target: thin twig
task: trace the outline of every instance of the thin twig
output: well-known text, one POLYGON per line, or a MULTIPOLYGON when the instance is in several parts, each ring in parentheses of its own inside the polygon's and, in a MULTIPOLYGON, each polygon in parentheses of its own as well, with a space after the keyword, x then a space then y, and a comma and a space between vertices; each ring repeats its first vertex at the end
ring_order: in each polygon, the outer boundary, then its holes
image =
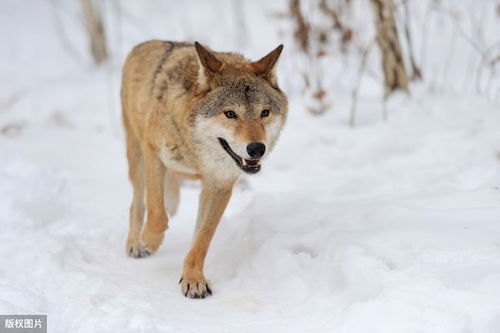
POLYGON ((66 35, 65 30, 59 16, 57 4, 57 0, 51 0, 50 2, 52 5, 52 14, 56 32, 58 35, 63 47, 67 53, 75 59, 79 63, 84 63, 84 58, 66 35))
POLYGON ((352 127, 354 127, 356 123, 356 111, 357 105, 358 93, 360 89, 362 80, 362 76, 365 70, 366 66, 367 59, 372 46, 376 39, 372 39, 367 46, 363 52, 361 59, 360 65, 358 71, 358 75, 356 81, 355 86, 352 92, 352 99, 350 115, 349 124, 352 127))
POLYGON ((409 24, 410 26, 410 12, 408 6, 408 2, 407 0, 403 2, 403 6, 405 15, 404 24, 403 22, 404 27, 404 31, 407 41, 408 45, 408 49, 410 64, 412 69, 411 80, 419 80, 423 77, 421 71, 416 64, 412 42, 411 34, 409 24))

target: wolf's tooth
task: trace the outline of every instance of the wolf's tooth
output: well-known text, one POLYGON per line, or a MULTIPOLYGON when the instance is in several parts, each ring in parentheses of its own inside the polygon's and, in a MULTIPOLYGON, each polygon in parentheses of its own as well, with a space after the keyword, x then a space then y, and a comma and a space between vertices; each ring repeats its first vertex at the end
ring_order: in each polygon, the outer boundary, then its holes
POLYGON ((247 164, 246 160, 244 159, 242 159, 242 162, 243 166, 246 166, 247 164))

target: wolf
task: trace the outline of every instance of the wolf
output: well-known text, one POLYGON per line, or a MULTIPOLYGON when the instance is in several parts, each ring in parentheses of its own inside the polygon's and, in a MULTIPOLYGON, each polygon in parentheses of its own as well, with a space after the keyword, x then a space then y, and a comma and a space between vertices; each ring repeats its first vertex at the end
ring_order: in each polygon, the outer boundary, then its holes
POLYGON ((125 130, 129 176, 133 189, 133 197, 130 209, 130 222, 126 248, 128 255, 134 258, 142 258, 153 254, 161 244, 168 226, 168 217, 175 214, 179 201, 179 192, 182 179, 199 179, 202 184, 195 230, 191 247, 184 260, 183 272, 179 284, 183 295, 190 298, 204 298, 213 293, 203 272, 205 258, 211 241, 219 222, 230 199, 233 187, 242 174, 255 174, 261 170, 263 161, 274 147, 287 118, 288 104, 286 94, 277 86, 276 65, 283 48, 282 44, 259 60, 253 62, 236 53, 215 52, 197 42, 193 43, 152 40, 138 45, 129 53, 123 68, 121 95, 123 121, 125 130), (147 210, 146 224, 142 224, 147 210))

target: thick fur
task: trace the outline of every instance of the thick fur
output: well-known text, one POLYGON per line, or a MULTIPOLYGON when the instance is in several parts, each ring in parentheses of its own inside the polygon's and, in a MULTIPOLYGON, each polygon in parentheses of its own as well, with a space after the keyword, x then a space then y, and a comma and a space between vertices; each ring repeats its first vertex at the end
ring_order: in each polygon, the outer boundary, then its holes
POLYGON ((130 228, 127 243, 127 251, 130 256, 140 258, 154 253, 161 244, 168 225, 168 215, 172 216, 176 211, 179 200, 179 188, 182 178, 201 179, 203 187, 200 198, 196 228, 192 246, 184 261, 181 289, 185 296, 196 298, 208 296, 211 291, 203 273, 204 262, 208 247, 230 198, 233 185, 243 172, 236 162, 222 146, 219 138, 226 140, 232 151, 244 159, 251 159, 245 147, 252 142, 260 142, 266 145, 266 157, 275 144, 287 116, 287 100, 285 95, 278 87, 274 68, 281 51, 282 45, 258 61, 252 62, 238 54, 213 52, 198 44, 161 41, 149 41, 136 46, 129 55, 124 66, 121 92, 124 124, 126 132, 129 175, 133 188, 133 199, 130 210, 130 228), (227 111, 234 111, 238 117, 229 119, 226 115, 227 111), (269 110, 269 116, 262 117, 262 110, 269 110), (143 224, 146 209, 147 221, 143 224))

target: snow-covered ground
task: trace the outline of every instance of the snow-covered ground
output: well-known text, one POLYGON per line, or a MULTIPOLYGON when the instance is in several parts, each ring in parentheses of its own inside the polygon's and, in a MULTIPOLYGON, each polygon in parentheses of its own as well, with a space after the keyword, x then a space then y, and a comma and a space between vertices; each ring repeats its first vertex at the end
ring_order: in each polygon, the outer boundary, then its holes
MULTIPOLYGON (((124 255, 130 195, 118 99, 120 63, 130 45, 150 37, 204 39, 217 49, 243 48, 255 59, 274 47, 280 37, 269 33, 260 44, 256 35, 247 36, 256 47, 245 46, 238 40, 206 35, 225 33, 206 12, 215 11, 203 1, 188 2, 166 16, 174 22, 151 25, 154 36, 148 34, 148 23, 125 26, 154 6, 138 2, 123 17, 120 39, 124 50, 116 51, 114 63, 97 70, 76 61, 76 53, 84 54, 85 44, 73 55, 63 48, 53 23, 53 7, 49 1, 7 1, 1 3, 0 37, 3 44, 0 59, 0 314, 48 314, 49 332, 363 332, 500 333, 500 113, 497 107, 469 90, 430 89, 426 82, 412 86, 412 97, 396 96, 387 104, 388 122, 379 119, 381 104, 376 98, 365 97, 359 104, 360 125, 353 129, 346 126, 351 92, 339 88, 335 108, 321 117, 308 115, 298 89, 289 82, 292 52, 284 52, 281 68, 290 97, 289 120, 278 145, 260 174, 245 178, 237 188, 211 246, 206 263, 206 275, 211 281, 215 295, 202 301, 183 298, 177 285, 194 226, 199 188, 196 183, 185 183, 179 214, 172 219, 163 245, 154 256, 136 261, 124 255), (180 21, 198 18, 187 33, 180 30, 180 21)), ((77 7, 56 1, 67 35, 77 41, 84 39, 78 23, 65 21, 77 7)), ((246 20, 246 31, 274 20, 259 5, 246 1, 246 13, 258 21, 246 20)), ((115 8, 107 7, 109 17, 115 8)))

